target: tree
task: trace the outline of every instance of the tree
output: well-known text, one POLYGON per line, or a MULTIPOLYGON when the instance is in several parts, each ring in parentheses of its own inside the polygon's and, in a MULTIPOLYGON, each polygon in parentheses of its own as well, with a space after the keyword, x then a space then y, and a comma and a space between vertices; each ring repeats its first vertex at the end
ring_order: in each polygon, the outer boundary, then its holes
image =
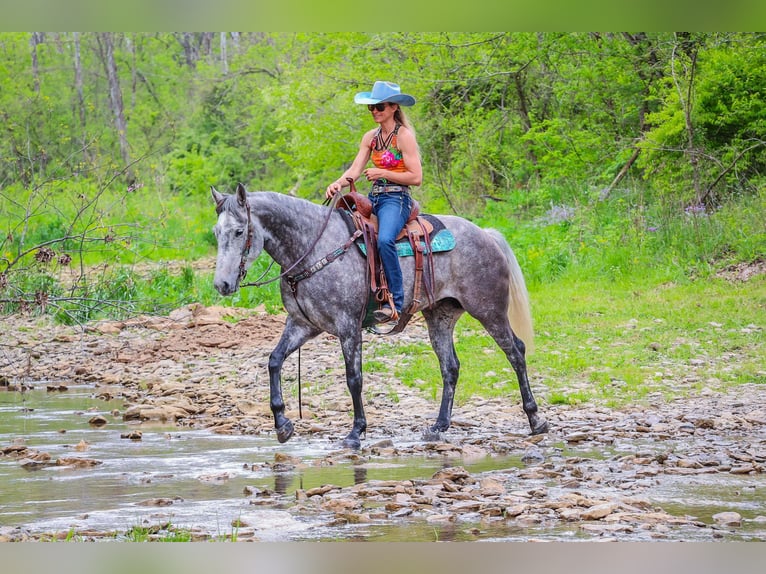
MULTIPOLYGON (((114 52, 114 36, 112 32, 99 33, 97 37, 102 61, 108 79, 109 91, 109 100, 119 141, 119 147, 123 165, 130 166, 130 153, 127 132, 127 123, 125 118, 122 94, 114 52)), ((132 184, 135 179, 130 168, 126 174, 128 183, 132 184)))

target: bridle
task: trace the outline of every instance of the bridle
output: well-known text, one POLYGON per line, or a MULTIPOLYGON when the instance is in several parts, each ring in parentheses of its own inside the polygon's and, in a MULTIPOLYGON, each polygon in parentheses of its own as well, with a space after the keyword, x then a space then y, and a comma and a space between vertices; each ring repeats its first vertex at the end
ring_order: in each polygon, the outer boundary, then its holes
MULTIPOLYGON (((330 206, 319 233, 307 250, 291 265, 277 276, 265 281, 261 280, 269 271, 274 263, 273 259, 268 267, 255 282, 241 283, 240 287, 261 287, 286 277, 295 294, 295 284, 299 281, 306 278, 312 274, 311 270, 318 270, 317 265, 324 262, 319 268, 328 262, 329 255, 307 270, 294 277, 289 275, 314 249, 324 233, 341 194, 337 193, 330 199, 323 203, 330 206)), ((247 217, 247 236, 240 255, 239 272, 239 280, 240 282, 247 276, 247 259, 253 242, 254 232, 252 221, 250 202, 245 197, 245 205, 247 217)), ((224 199, 216 205, 220 213, 224 199)), ((351 242, 344 245, 343 251, 347 250, 351 242)))

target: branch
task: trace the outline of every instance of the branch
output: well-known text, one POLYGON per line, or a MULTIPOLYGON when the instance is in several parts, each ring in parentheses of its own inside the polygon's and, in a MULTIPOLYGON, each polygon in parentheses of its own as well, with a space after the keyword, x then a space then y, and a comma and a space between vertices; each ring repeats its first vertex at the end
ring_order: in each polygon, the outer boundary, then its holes
POLYGON ((724 169, 708 187, 699 199, 699 203, 703 204, 706 203, 708 197, 714 188, 726 175, 729 172, 734 168, 739 160, 748 152, 759 147, 766 145, 766 141, 758 141, 757 143, 743 150, 736 156, 728 167, 724 169))

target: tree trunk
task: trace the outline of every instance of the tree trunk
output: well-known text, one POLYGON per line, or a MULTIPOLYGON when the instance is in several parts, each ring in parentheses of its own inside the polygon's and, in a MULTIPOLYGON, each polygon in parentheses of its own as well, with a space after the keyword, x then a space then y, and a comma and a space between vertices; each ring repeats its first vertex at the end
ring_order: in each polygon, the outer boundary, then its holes
POLYGON ((38 62, 37 46, 44 42, 44 34, 40 32, 33 32, 30 37, 31 59, 33 79, 33 88, 35 93, 39 94, 40 90, 39 63, 38 62))
POLYGON ((99 33, 99 37, 102 51, 102 58, 105 68, 109 85, 109 98, 118 134, 121 157, 126 169, 126 176, 129 183, 133 183, 133 177, 132 172, 129 167, 130 159, 129 146, 127 136, 127 123, 125 119, 122 93, 119 82, 118 72, 114 55, 114 46, 112 33, 99 33))
POLYGON ((175 34, 175 36, 179 42, 183 47, 187 66, 192 69, 196 69, 196 63, 198 59, 198 51, 194 41, 193 34, 189 32, 185 32, 180 34, 175 34))
POLYGON ((222 70, 224 74, 228 74, 227 47, 227 32, 220 32, 220 46, 222 70))
POLYGON ((674 80, 684 114, 687 139, 687 144, 685 152, 692 168, 692 176, 695 202, 696 206, 702 202, 702 192, 700 182, 699 159, 695 143, 695 129, 692 118, 696 64, 698 52, 698 44, 688 33, 680 33, 676 35, 680 43, 673 47, 671 62, 674 80), (676 50, 679 46, 689 59, 689 69, 684 74, 687 84, 685 91, 682 86, 675 71, 676 55, 676 50))
POLYGON ((88 151, 88 145, 86 131, 86 114, 83 85, 83 75, 81 53, 80 35, 77 31, 73 33, 74 52, 75 90, 77 99, 76 103, 77 113, 80 122, 82 151, 85 163, 89 163, 90 159, 88 151))

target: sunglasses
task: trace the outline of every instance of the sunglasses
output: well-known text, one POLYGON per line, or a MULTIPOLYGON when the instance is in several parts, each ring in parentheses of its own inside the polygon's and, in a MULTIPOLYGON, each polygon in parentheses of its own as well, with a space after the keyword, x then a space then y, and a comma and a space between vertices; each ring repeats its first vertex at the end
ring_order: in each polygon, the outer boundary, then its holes
POLYGON ((372 112, 374 110, 376 110, 380 112, 384 111, 387 105, 387 103, 378 103, 376 104, 368 104, 367 106, 368 110, 372 112))

